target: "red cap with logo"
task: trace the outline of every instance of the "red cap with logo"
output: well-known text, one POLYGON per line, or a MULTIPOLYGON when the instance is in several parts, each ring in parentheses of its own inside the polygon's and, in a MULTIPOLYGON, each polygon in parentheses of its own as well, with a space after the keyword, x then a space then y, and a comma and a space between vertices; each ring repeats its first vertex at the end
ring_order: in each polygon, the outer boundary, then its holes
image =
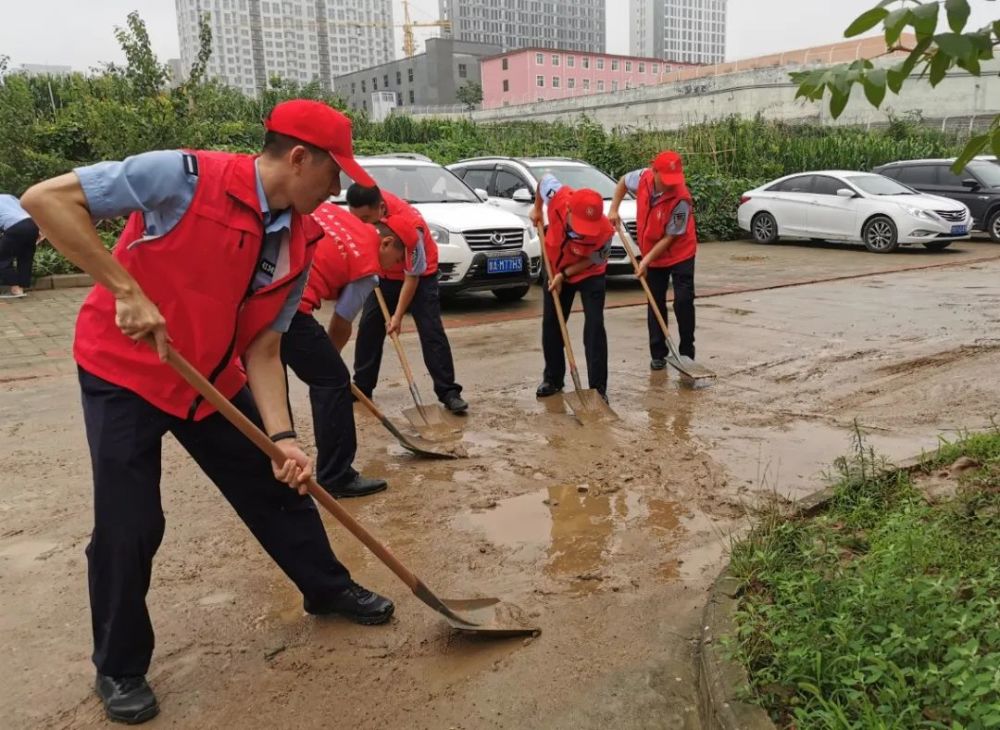
POLYGON ((600 234, 604 228, 602 224, 604 200, 599 193, 591 189, 579 189, 573 191, 569 198, 569 210, 572 216, 570 224, 574 232, 586 236, 591 236, 600 234))
POLYGON ((660 153, 652 162, 652 168, 664 185, 678 185, 684 183, 684 177, 682 160, 679 154, 671 149, 660 153))
POLYGON ((416 217, 407 213, 396 213, 396 214, 385 216, 381 220, 402 242, 409 255, 416 249, 419 240, 418 227, 419 223, 416 217))
POLYGON ((327 151, 347 175, 356 182, 367 187, 375 186, 375 182, 361 167, 353 157, 352 126, 349 118, 322 102, 303 99, 295 99, 278 104, 264 121, 266 130, 295 138, 327 151))

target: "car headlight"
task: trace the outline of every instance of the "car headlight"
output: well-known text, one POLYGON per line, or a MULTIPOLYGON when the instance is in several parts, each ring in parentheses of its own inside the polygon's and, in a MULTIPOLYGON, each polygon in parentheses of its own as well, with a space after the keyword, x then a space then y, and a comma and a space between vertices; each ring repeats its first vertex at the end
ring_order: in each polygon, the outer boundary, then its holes
POLYGON ((450 237, 448 230, 440 226, 432 224, 428 224, 431 236, 437 244, 448 244, 450 237))
POLYGON ((906 207, 905 209, 908 214, 912 216, 917 218, 929 220, 933 220, 933 217, 926 211, 918 208, 906 207))

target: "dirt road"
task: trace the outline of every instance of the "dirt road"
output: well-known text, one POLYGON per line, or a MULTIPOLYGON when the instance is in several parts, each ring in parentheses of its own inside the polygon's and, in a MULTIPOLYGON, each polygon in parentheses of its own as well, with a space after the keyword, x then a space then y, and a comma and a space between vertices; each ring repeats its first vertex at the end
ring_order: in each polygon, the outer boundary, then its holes
MULTIPOLYGON (((683 387, 675 374, 648 372, 642 308, 610 309, 611 403, 623 419, 614 426, 583 429, 555 403, 540 403, 532 396, 541 367, 538 320, 523 319, 455 329, 450 336, 472 409, 466 432, 471 458, 452 462, 420 462, 405 454, 366 413, 358 412, 361 469, 391 479, 390 492, 346 504, 442 595, 497 594, 518 604, 543 627, 537 639, 491 642, 457 637, 333 522, 328 524, 332 542, 359 581, 398 600, 397 617, 386 627, 368 628, 303 615, 300 598, 174 441, 165 443, 163 493, 168 529, 158 556, 149 601, 158 641, 150 676, 163 710, 151 727, 462 728, 699 728, 692 654, 706 587, 721 567, 730 534, 746 525, 745 507, 774 492, 793 498, 814 490, 822 470, 847 447, 854 418, 869 430, 871 442, 893 459, 912 455, 954 429, 983 427, 1000 409, 1000 262, 993 261, 716 297, 699 302, 699 359, 721 374, 716 386, 696 391, 683 387)), ((93 727, 104 723, 90 686, 92 680, 84 555, 91 519, 89 470, 74 379, 65 374, 0 383, 0 632, 4 636, 0 683, 0 713, 6 727, 93 727)), ((389 350, 377 401, 391 415, 407 405, 405 385, 389 350)), ((306 391, 296 383, 292 401, 308 434, 306 391)), ((775 271, 783 272, 786 249, 767 251, 775 271)), ((403 341, 416 357, 412 332, 403 341)), ((44 308, 41 294, 26 306, 44 308)), ((579 340, 579 315, 570 324, 579 340)))

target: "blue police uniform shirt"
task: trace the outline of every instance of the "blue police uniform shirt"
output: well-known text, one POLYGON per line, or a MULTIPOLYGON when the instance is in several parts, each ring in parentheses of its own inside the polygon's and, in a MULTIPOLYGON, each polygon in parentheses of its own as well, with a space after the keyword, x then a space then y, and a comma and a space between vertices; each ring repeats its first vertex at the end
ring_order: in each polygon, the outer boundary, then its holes
MULTIPOLYGON (((190 206, 198 181, 197 175, 185 165, 185 153, 177 150, 145 152, 120 161, 109 161, 75 169, 92 216, 97 219, 125 216, 138 211, 143 213, 146 237, 164 236, 178 223, 190 206)), ((289 210, 273 212, 269 208, 258 169, 256 171, 256 187, 265 229, 261 255, 263 261, 270 262, 272 266, 259 267, 252 284, 254 290, 269 285, 282 244, 290 232, 291 214, 289 210)), ((299 304, 308 276, 308 268, 293 283, 286 302, 270 327, 277 332, 287 332, 299 304)))
MULTIPOLYGON (((539 190, 542 199, 547 206, 551 199, 564 185, 550 173, 546 173, 539 182, 539 190)), ((611 240, 610 238, 602 248, 590 254, 590 262, 595 265, 600 265, 606 262, 610 256, 611 240)), ((568 224, 566 230, 567 236, 571 239, 578 239, 582 237, 574 231, 568 224)))
POLYGON ((22 208, 17 197, 9 194, 0 194, 0 230, 4 230, 13 226, 30 217, 28 213, 22 208))
MULTIPOLYGON (((681 200, 676 204, 671 212, 670 221, 666 230, 666 235, 680 235, 686 232, 691 207, 687 201, 681 200)), ((624 177, 626 188, 631 195, 636 195, 639 187, 641 174, 646 170, 638 169, 627 173, 624 177)), ((654 188, 650 203, 654 205, 663 193, 657 192, 654 188)))
POLYGON ((347 283, 341 291, 335 305, 335 314, 345 320, 353 321, 361 311, 365 301, 378 283, 377 275, 370 275, 347 283))

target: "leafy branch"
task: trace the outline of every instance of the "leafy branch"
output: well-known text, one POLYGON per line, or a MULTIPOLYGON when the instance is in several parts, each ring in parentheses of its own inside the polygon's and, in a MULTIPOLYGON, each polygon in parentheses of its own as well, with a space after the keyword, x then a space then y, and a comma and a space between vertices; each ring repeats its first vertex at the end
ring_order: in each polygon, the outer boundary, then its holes
MULTIPOLYGON (((952 69, 960 68, 977 77, 982 75, 982 62, 994 59, 994 48, 1000 44, 1000 19, 977 30, 965 30, 971 12, 969 0, 883 0, 856 18, 845 31, 845 37, 855 37, 882 24, 887 51, 871 59, 859 59, 849 64, 791 74, 792 79, 798 86, 796 97, 821 101, 829 91, 829 109, 834 118, 838 118, 847 106, 853 85, 860 84, 869 103, 876 108, 880 107, 888 91, 898 95, 906 82, 915 74, 919 78, 926 78, 936 88, 952 69), (907 56, 891 66, 876 65, 873 61, 885 56, 903 52, 907 56), (907 28, 912 28, 916 42, 911 48, 901 45, 900 40, 907 28), (937 32, 942 6, 945 10, 949 32, 937 32)), ((1000 157, 1000 115, 993 120, 988 131, 969 140, 952 168, 958 173, 975 156, 987 147, 1000 157)))

